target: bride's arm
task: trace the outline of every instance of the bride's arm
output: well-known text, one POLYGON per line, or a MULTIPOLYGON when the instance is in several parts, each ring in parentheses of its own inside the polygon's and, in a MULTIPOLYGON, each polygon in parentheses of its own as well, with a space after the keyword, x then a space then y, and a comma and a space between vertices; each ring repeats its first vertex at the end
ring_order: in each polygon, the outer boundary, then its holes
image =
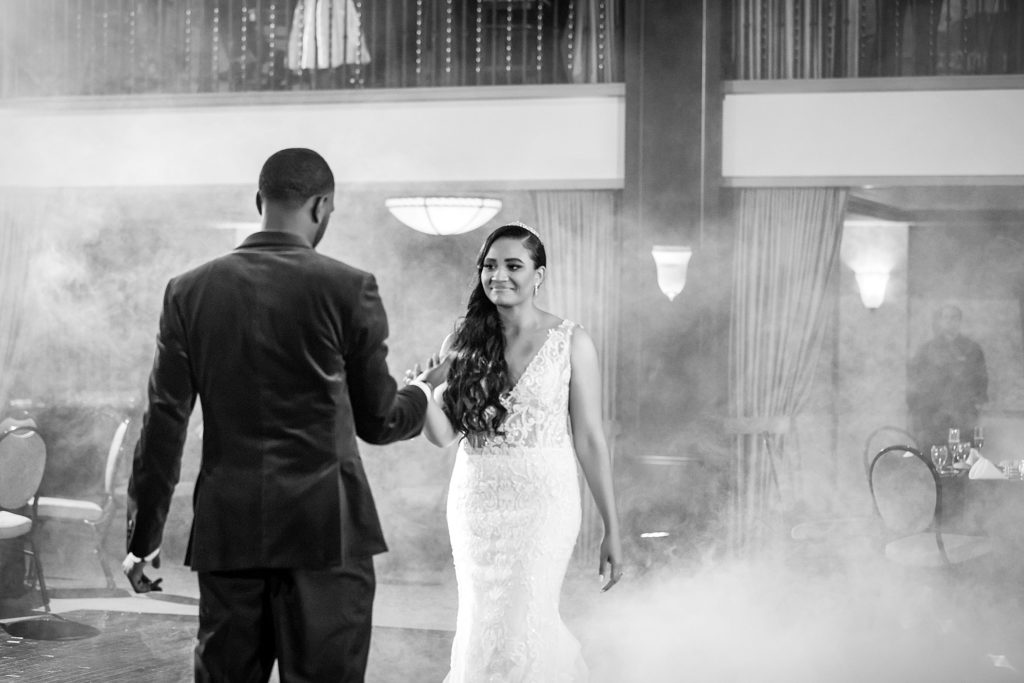
POLYGON ((445 360, 430 359, 427 369, 416 378, 415 382, 424 384, 430 399, 428 405, 423 428, 423 434, 433 445, 444 448, 450 445, 459 436, 459 432, 454 428, 441 406, 443 393, 447 385, 444 379, 447 374, 448 365, 447 356, 451 345, 452 335, 448 335, 442 344, 439 356, 445 360))
POLYGON ((455 429, 441 407, 442 394, 447 385, 443 383, 432 390, 432 399, 428 401, 428 405, 423 428, 423 434, 431 444, 442 448, 446 447, 455 441, 459 434, 455 429))
POLYGON ((572 338, 569 408, 574 446, 579 463, 603 521, 605 533, 600 552, 599 573, 609 579, 603 590, 607 590, 621 578, 623 561, 618 516, 615 503, 611 462, 603 428, 601 409, 601 378, 597 352, 589 335, 582 328, 576 328, 572 338))

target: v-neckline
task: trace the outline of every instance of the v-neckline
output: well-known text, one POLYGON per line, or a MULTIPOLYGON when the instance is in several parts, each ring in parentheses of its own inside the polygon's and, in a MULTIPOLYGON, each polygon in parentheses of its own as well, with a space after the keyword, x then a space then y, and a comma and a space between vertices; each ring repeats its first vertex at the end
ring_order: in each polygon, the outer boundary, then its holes
POLYGON ((534 363, 543 351, 550 340, 553 332, 564 324, 564 320, 556 326, 547 328, 545 339, 530 358, 530 359, 524 367, 522 373, 511 383, 506 395, 510 395, 519 385, 521 381, 527 374, 534 363))

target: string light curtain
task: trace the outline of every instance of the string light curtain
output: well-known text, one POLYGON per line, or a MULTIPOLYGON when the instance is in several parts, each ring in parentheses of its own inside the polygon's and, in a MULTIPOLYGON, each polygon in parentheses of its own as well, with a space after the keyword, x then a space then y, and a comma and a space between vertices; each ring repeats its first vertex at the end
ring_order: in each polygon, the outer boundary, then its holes
MULTIPOLYGON (((829 283, 836 271, 847 195, 846 189, 748 189, 740 192, 733 279, 732 314, 730 329, 730 410, 733 420, 768 424, 781 418, 791 422, 807 399, 820 352, 826 323, 824 312, 829 283)), ((734 448, 735 484, 729 543, 734 550, 756 550, 770 539, 774 524, 785 505, 780 481, 785 481, 793 464, 785 453, 782 434, 765 432, 761 438, 737 438, 734 448)))
POLYGON ((569 2, 569 15, 566 30, 566 57, 572 83, 597 83, 619 81, 621 76, 616 72, 620 54, 618 4, 612 0, 575 0, 569 2))
POLYGON ((857 75, 850 67, 856 64, 856 39, 858 28, 855 21, 857 10, 851 10, 849 0, 733 0, 730 37, 732 42, 733 78, 744 79, 821 78, 857 75))
MULTIPOLYGON (((581 324, 594 341, 601 364, 602 388, 602 410, 610 452, 614 460, 616 412, 616 371, 618 359, 618 297, 621 290, 620 254, 621 232, 618 216, 620 193, 615 191, 540 191, 533 194, 537 220, 536 228, 546 248, 548 261, 547 276, 541 290, 547 308, 556 314, 581 324)), ((584 563, 592 562, 598 551, 604 528, 589 491, 584 487, 582 527, 576 551, 576 559, 584 563)))
POLYGON ((44 205, 34 193, 14 188, 2 188, 0 192, 0 412, 8 404, 17 366, 19 346, 25 313, 25 301, 29 283, 30 263, 37 242, 36 237, 40 229, 39 221, 41 214, 39 207, 44 205))
POLYGON ((728 4, 729 21, 725 37, 730 42, 731 62, 728 78, 744 80, 897 76, 921 76, 953 74, 1020 74, 1024 65, 1024 4, 1018 0, 731 0, 728 4))

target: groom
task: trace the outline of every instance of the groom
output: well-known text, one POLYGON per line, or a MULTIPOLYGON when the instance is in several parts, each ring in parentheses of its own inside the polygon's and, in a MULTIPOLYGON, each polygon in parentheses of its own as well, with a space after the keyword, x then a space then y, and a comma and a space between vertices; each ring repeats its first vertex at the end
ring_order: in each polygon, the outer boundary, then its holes
POLYGON ((135 453, 129 489, 128 555, 123 568, 137 591, 157 589, 141 572, 147 561, 155 562, 180 465, 188 420, 197 396, 202 403, 204 430, 201 466, 193 497, 194 518, 185 561, 197 573, 200 597, 198 638, 194 661, 196 681, 266 681, 276 658, 282 680, 362 682, 369 648, 375 578, 372 555, 387 550, 355 439, 380 445, 418 435, 426 408, 425 391, 413 386, 398 390, 386 363, 388 325, 374 276, 315 252, 333 209, 334 177, 325 160, 311 149, 284 149, 272 155, 261 169, 256 204, 263 227, 232 252, 172 279, 166 289, 148 395, 148 407, 135 453))

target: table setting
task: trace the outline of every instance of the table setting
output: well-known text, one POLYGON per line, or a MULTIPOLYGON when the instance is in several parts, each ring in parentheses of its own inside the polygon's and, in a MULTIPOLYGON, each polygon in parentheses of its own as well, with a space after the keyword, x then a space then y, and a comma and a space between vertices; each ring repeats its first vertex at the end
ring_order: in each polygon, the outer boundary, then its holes
POLYGON ((968 479, 1024 480, 1024 460, 1001 460, 997 463, 984 456, 981 451, 984 442, 983 427, 974 427, 971 441, 961 442, 958 429, 950 429, 948 441, 946 445, 932 445, 930 453, 931 460, 940 478, 960 477, 966 474, 968 479))
POLYGON ((940 527, 952 531, 1006 535, 1007 527, 1013 527, 1014 541, 1024 544, 1024 487, 1014 485, 1023 481, 1024 461, 997 457, 983 451, 984 435, 981 427, 976 427, 970 441, 961 442, 957 429, 950 429, 949 443, 931 448, 931 459, 939 478, 941 498, 938 520, 940 527))

